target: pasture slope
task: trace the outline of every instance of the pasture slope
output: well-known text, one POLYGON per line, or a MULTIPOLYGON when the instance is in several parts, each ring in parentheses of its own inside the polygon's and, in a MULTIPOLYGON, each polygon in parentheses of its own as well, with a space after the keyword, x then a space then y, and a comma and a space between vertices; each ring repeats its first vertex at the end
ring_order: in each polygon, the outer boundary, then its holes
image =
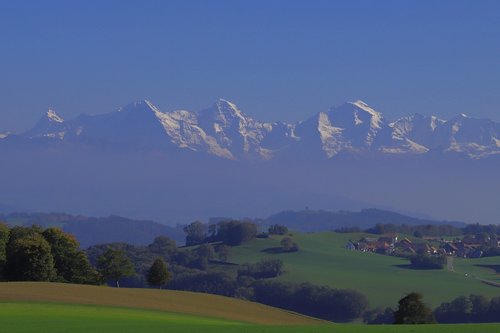
POLYGON ((372 326, 344 324, 340 325, 321 321, 253 303, 210 295, 191 293, 138 289, 120 289, 52 283, 0 283, 0 320, 2 332, 17 333, 146 333, 201 333, 360 333, 472 333, 491 333, 500 331, 500 324, 472 325, 430 325, 402 326, 398 325, 372 326))
POLYGON ((246 262, 256 262, 263 258, 278 258, 284 261, 285 273, 278 279, 295 282, 310 282, 314 284, 330 286, 334 288, 353 289, 361 292, 367 296, 371 307, 396 307, 398 300, 407 294, 414 291, 422 293, 425 301, 433 308, 445 301, 449 301, 461 295, 480 294, 487 297, 500 296, 500 288, 488 285, 479 281, 476 277, 495 282, 500 282, 500 276, 492 269, 486 268, 487 264, 498 263, 498 257, 479 259, 455 259, 454 266, 456 271, 452 272, 445 270, 415 270, 407 268, 408 260, 400 258, 345 249, 345 244, 350 240, 356 241, 367 234, 355 233, 345 233, 323 232, 321 233, 293 233, 293 238, 300 248, 299 252, 273 254, 264 252, 266 248, 279 247, 281 237, 276 236, 266 239, 256 239, 237 247, 233 248, 230 261, 240 264, 246 262))
POLYGON ((216 295, 179 291, 149 289, 113 288, 102 286, 76 285, 72 284, 37 282, 8 282, 0 284, 0 302, 43 302, 84 305, 94 305, 152 310, 206 317, 257 324, 308 324, 322 322, 315 319, 256 303, 216 295))

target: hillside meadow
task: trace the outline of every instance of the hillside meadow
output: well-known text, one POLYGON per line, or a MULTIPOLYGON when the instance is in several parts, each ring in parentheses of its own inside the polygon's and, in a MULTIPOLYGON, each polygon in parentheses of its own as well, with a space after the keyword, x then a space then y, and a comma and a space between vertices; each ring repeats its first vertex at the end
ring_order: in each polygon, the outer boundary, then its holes
POLYGON ((52 283, 23 282, 25 283, 0 283, 0 320, 2 332, 17 333, 64 333, 69 332, 118 333, 158 333, 162 332, 189 333, 201 332, 214 333, 325 333, 329 332, 342 333, 360 332, 373 333, 425 333, 459 333, 464 332, 491 333, 500 331, 500 324, 459 325, 421 325, 413 326, 391 325, 371 326, 355 324, 338 324, 330 323, 250 302, 206 294, 146 289, 118 289, 114 288, 52 283))
POLYGON ((151 289, 114 288, 102 286, 96 286, 41 282, 5 282, 0 284, 0 302, 42 302, 85 305, 92 305, 120 307, 186 314, 186 315, 207 317, 225 320, 255 324, 270 324, 274 325, 283 324, 294 325, 323 323, 323 321, 282 310, 257 303, 232 298, 209 294, 179 291, 151 289))
POLYGON ((256 262, 263 258, 278 258, 284 261, 285 273, 278 279, 295 282, 305 282, 345 289, 353 289, 359 291, 368 297, 371 307, 396 307, 399 299, 411 292, 415 291, 423 294, 425 302, 434 307, 445 301, 449 301, 461 295, 480 294, 489 297, 500 296, 500 288, 486 284, 477 278, 500 283, 500 279, 494 268, 495 263, 500 264, 500 259, 495 257, 476 259, 454 259, 454 271, 442 270, 416 270, 407 268, 408 261, 400 258, 371 253, 347 250, 344 247, 348 240, 358 240, 366 234, 325 232, 323 233, 294 233, 293 238, 300 248, 298 252, 272 254, 263 250, 280 246, 281 237, 276 236, 266 239, 255 239, 233 249, 230 261, 235 263, 256 262))

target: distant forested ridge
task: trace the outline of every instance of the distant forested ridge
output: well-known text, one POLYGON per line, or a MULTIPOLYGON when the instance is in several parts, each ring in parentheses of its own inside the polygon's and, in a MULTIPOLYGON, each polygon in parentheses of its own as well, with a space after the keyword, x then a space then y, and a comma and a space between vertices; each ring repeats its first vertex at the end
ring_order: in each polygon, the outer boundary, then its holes
POLYGON ((307 209, 300 211, 284 211, 273 215, 264 220, 265 225, 273 225, 277 224, 282 225, 294 230, 308 232, 329 231, 344 228, 350 228, 355 227, 361 229, 365 229, 380 224, 411 225, 425 225, 429 224, 436 225, 443 225, 464 226, 466 223, 455 221, 438 221, 413 217, 390 211, 375 209, 364 209, 358 212, 344 211, 339 211, 335 212, 323 210, 312 210, 307 209))
POLYGON ((12 213, 10 214, 0 215, 0 221, 4 221, 10 225, 28 226, 35 225, 43 227, 59 227, 63 230, 74 235, 78 240, 82 248, 86 248, 90 246, 103 243, 122 242, 138 245, 146 245, 152 242, 156 236, 165 235, 179 242, 183 242, 184 236, 182 229, 173 227, 148 220, 138 220, 126 218, 118 216, 100 217, 89 217, 78 215, 74 215, 63 213, 12 213))

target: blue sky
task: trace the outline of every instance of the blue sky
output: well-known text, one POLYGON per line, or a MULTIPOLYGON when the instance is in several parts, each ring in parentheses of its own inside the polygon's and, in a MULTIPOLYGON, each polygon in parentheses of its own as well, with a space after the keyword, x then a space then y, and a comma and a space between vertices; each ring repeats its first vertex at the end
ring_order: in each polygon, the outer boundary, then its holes
POLYGON ((198 110, 208 106, 220 97, 233 101, 244 111, 261 120, 299 120, 348 100, 362 99, 391 119, 411 113, 436 114, 445 118, 461 112, 480 117, 488 117, 500 121, 500 1, 403 1, 276 1, 219 1, 12 1, 0 0, 0 130, 22 130, 31 126, 50 104, 64 117, 70 118, 82 113, 106 113, 137 99, 148 98, 165 111, 180 109, 198 110))

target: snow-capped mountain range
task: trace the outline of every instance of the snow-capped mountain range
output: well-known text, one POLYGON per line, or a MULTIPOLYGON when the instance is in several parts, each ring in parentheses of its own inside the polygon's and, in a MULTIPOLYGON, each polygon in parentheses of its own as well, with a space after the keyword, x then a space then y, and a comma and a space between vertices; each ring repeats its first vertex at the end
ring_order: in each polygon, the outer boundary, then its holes
POLYGON ((314 156, 330 159, 341 153, 416 154, 424 154, 432 152, 465 154, 471 158, 477 159, 500 153, 500 124, 488 119, 477 119, 461 114, 449 120, 443 120, 434 116, 412 115, 390 122, 381 114, 362 101, 349 102, 317 114, 304 121, 296 123, 277 122, 269 123, 256 120, 244 113, 234 104, 221 98, 213 106, 198 112, 182 110, 164 113, 147 100, 132 103, 114 112, 97 115, 82 115, 72 120, 65 120, 50 108, 31 130, 18 135, 0 134, 0 140, 16 136, 32 140, 47 138, 60 141, 116 144, 149 149, 170 149, 189 150, 231 160, 258 159, 273 159, 281 155, 294 156, 314 156))

